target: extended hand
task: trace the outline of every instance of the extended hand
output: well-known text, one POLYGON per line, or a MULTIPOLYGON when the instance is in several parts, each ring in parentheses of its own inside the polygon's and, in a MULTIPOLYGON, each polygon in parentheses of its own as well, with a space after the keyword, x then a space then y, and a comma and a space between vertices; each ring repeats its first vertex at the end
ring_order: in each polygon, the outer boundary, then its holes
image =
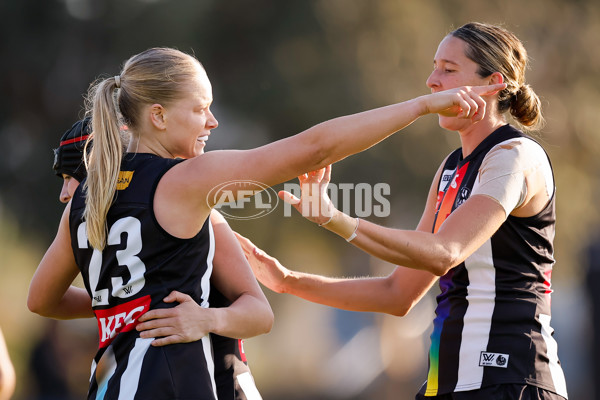
POLYGON ((212 315, 209 309, 203 308, 196 303, 190 296, 177 291, 173 291, 163 300, 167 303, 178 302, 177 306, 172 308, 154 309, 147 312, 138 319, 139 323, 136 328, 140 332, 140 337, 145 338, 157 338, 152 343, 153 346, 162 346, 175 343, 185 343, 199 340, 208 333, 212 322, 212 315))
POLYGON ((486 106, 486 102, 481 96, 492 95, 507 87, 505 83, 481 86, 467 86, 456 88, 434 93, 420 97, 424 104, 424 114, 431 113, 436 113, 445 116, 464 118, 471 119, 475 122, 480 120, 484 117, 486 106))
POLYGON ((283 283, 286 277, 290 274, 289 270, 280 264, 278 260, 272 257, 254 245, 250 240, 236 232, 234 232, 257 279, 264 285, 270 289, 278 293, 284 293, 284 287, 283 283))
POLYGON ((281 199, 290 204, 307 219, 318 224, 323 224, 328 222, 332 217, 336 210, 327 194, 327 187, 331 178, 331 164, 327 167, 304 174, 298 177, 301 187, 301 199, 288 192, 281 190, 278 194, 281 199))

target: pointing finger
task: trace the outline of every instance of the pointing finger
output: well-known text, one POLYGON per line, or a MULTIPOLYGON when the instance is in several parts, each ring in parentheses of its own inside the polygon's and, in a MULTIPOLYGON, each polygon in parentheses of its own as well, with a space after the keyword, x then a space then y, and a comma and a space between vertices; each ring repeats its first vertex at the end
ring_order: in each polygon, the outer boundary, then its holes
POLYGON ((286 191, 278 191, 278 196, 285 202, 292 205, 299 204, 301 200, 292 194, 286 191))
POLYGON ((480 95, 491 95, 495 94, 499 91, 504 89, 508 86, 507 85, 506 83, 500 83, 496 84, 480 86, 476 86, 472 87, 472 90, 476 93, 480 95))

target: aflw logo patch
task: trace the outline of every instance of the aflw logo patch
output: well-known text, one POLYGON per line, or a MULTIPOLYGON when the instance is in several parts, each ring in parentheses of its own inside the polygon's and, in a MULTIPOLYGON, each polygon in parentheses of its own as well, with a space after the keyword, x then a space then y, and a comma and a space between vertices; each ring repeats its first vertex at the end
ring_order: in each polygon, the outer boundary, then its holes
POLYGON ((479 366, 486 367, 494 367, 507 368, 509 358, 508 354, 495 353, 485 352, 481 352, 480 357, 479 366))
POLYGON ((142 297, 117 306, 112 308, 101 310, 94 310, 97 319, 99 332, 99 348, 103 348, 109 345, 117 334, 133 330, 137 324, 137 319, 150 308, 151 297, 147 295, 142 297))

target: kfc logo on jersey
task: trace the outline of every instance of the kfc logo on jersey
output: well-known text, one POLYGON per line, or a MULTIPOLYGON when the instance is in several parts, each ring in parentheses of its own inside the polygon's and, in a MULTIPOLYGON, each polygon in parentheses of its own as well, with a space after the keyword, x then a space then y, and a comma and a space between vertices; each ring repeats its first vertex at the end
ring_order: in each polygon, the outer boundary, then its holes
POLYGON ((98 310, 94 310, 98 322, 99 336, 99 348, 103 348, 109 345, 116 336, 121 332, 125 332, 133 330, 137 324, 138 318, 150 308, 151 299, 149 295, 142 297, 109 309, 98 310))

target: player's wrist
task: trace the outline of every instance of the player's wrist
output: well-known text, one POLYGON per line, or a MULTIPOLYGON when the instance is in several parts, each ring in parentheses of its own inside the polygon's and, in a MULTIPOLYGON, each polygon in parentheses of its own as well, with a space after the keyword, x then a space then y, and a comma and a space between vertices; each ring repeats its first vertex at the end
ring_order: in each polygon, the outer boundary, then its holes
POLYGON ((315 222, 321 227, 323 227, 327 225, 332 222, 334 218, 340 211, 331 205, 330 206, 330 207, 328 211, 327 210, 327 215, 320 216, 315 222))
POLYGON ((201 308, 202 312, 206 314, 209 322, 209 332, 220 335, 222 331, 223 332, 227 325, 226 322, 226 308, 201 308))
POLYGON ((284 273, 283 278, 279 281, 276 292, 282 294, 294 294, 293 288, 295 283, 298 281, 298 277, 295 271, 290 270, 286 269, 284 273))
POLYGON ((337 212, 333 215, 332 219, 328 223, 323 225, 324 228, 342 237, 348 241, 350 241, 356 236, 356 232, 358 227, 359 219, 351 217, 336 209, 337 212))
POLYGON ((430 95, 423 95, 409 101, 411 102, 413 107, 414 107, 414 111, 417 117, 419 117, 427 115, 431 113, 429 104, 428 103, 428 99, 430 95))

